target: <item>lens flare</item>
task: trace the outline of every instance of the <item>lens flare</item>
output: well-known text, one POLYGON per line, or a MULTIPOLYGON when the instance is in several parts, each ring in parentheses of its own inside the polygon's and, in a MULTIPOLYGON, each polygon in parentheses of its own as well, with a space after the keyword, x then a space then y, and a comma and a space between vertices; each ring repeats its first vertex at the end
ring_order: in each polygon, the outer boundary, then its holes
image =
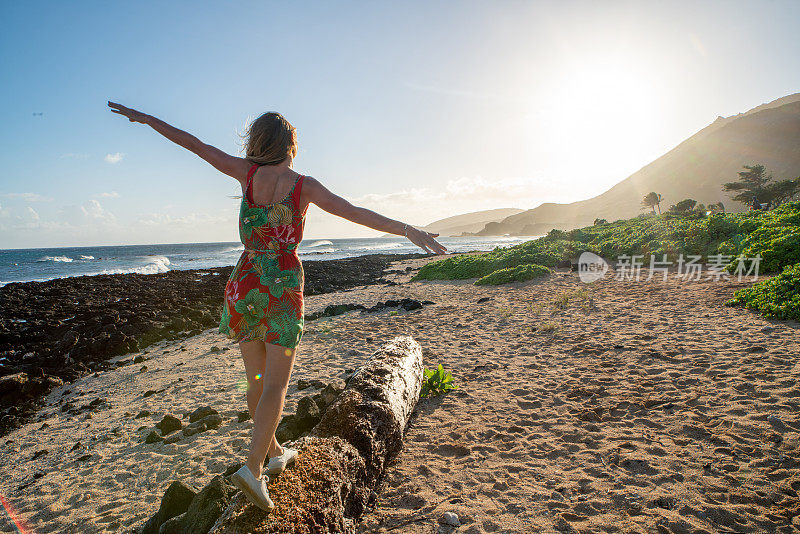
POLYGON ((289 348, 285 349, 285 355, 287 356, 291 356, 292 352, 289 348))
POLYGON ((19 517, 19 515, 10 503, 5 499, 3 495, 0 495, 0 502, 11 520, 18 529, 20 533, 25 534, 30 533, 29 527, 23 518, 19 517))
POLYGON ((263 377, 262 376, 261 374, 256 374, 254 378, 256 379, 254 380, 259 380, 263 377))

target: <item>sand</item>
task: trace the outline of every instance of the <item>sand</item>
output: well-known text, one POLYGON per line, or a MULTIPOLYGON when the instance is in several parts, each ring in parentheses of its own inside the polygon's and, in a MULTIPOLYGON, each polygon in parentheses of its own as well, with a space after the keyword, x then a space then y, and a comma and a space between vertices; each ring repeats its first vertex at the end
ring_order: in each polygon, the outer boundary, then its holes
MULTIPOLYGON (((411 274, 386 274, 401 284, 365 286, 342 292, 306 297, 307 314, 339 302, 370 305, 393 297, 435 301, 419 310, 362 314, 358 311, 306 323, 284 411, 292 414, 298 399, 314 390, 297 391, 296 379, 342 380, 346 369, 358 368, 383 341, 409 333, 423 346, 425 366, 451 370, 459 390, 419 402, 406 434, 404 450, 389 468, 381 486, 377 506, 363 517, 358 532, 418 533, 423 532, 796 532, 800 521, 800 418, 799 362, 800 324, 789 321, 771 321, 746 310, 721 305, 736 289, 750 282, 617 281, 610 278, 586 286, 572 273, 557 273, 545 280, 481 288, 468 281, 407 282, 411 274), (448 510, 460 517, 460 527, 441 526, 438 521, 448 510)), ((168 483, 178 478, 199 488, 246 455, 252 422, 237 422, 237 413, 245 409, 243 368, 236 346, 211 330, 186 340, 149 347, 144 362, 85 377, 52 392, 36 420, 5 436, 0 456, 0 492, 24 526, 35 532, 134 532, 156 511, 168 483), (206 404, 217 409, 224 419, 221 427, 169 444, 145 444, 143 439, 166 412, 180 416, 206 404), (61 410, 61 399, 79 408, 98 398, 95 408, 70 417, 61 410), (135 418, 144 409, 152 414, 135 418)), ((1 532, 17 532, 7 515, 0 517, 1 532)), ((394 270, 426 263, 424 259, 396 262, 394 270)))

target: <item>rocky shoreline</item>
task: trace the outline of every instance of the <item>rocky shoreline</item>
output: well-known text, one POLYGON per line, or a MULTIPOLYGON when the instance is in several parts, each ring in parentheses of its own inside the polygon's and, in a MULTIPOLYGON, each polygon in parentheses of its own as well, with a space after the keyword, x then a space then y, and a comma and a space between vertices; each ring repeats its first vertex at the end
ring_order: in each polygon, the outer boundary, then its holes
MULTIPOLYGON (((12 283, 0 288, 0 307, 3 311, 0 321, 0 436, 16 427, 34 412, 38 401, 54 387, 87 374, 109 368, 109 359, 118 355, 141 350, 161 340, 172 340, 197 334, 218 324, 225 284, 233 266, 212 269, 177 271, 151 275, 125 274, 72 277, 40 282, 12 283)), ((419 254, 375 254, 335 260, 304 261, 305 295, 315 295, 384 282, 382 275, 391 262, 428 256, 419 254)))

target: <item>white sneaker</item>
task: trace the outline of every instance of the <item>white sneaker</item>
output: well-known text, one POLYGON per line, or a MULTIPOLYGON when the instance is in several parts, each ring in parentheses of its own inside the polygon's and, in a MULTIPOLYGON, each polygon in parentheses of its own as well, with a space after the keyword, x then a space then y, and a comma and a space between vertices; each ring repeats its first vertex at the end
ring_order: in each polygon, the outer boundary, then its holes
POLYGON ((290 448, 282 447, 283 453, 279 456, 271 457, 267 465, 267 470, 269 474, 276 475, 280 473, 285 469, 287 465, 295 460, 298 454, 296 450, 290 448))
POLYGON ((270 497, 266 485, 266 481, 270 478, 266 475, 262 475, 261 479, 257 479, 246 464, 231 476, 231 480, 237 488, 241 490, 249 501, 263 510, 270 511, 274 508, 274 504, 270 497))

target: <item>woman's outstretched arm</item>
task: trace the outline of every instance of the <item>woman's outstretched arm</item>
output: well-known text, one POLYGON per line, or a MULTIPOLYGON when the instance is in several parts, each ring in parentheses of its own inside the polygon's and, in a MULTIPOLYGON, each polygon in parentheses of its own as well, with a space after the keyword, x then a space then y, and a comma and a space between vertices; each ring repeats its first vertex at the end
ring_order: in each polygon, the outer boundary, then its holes
POLYGON ((356 223, 381 231, 406 237, 415 244, 427 252, 438 254, 445 254, 447 249, 433 238, 440 234, 419 230, 408 224, 388 218, 373 211, 365 208, 355 206, 345 199, 331 192, 317 180, 307 176, 304 181, 301 196, 305 196, 311 202, 328 212, 356 223))
POLYGON ((125 116, 132 122, 139 122, 150 126, 156 131, 171 141, 191 151, 209 163, 222 173, 233 177, 241 182, 245 181, 252 163, 243 158, 232 156, 212 146, 204 143, 194 136, 186 132, 174 127, 159 119, 130 108, 108 101, 111 111, 125 116))

